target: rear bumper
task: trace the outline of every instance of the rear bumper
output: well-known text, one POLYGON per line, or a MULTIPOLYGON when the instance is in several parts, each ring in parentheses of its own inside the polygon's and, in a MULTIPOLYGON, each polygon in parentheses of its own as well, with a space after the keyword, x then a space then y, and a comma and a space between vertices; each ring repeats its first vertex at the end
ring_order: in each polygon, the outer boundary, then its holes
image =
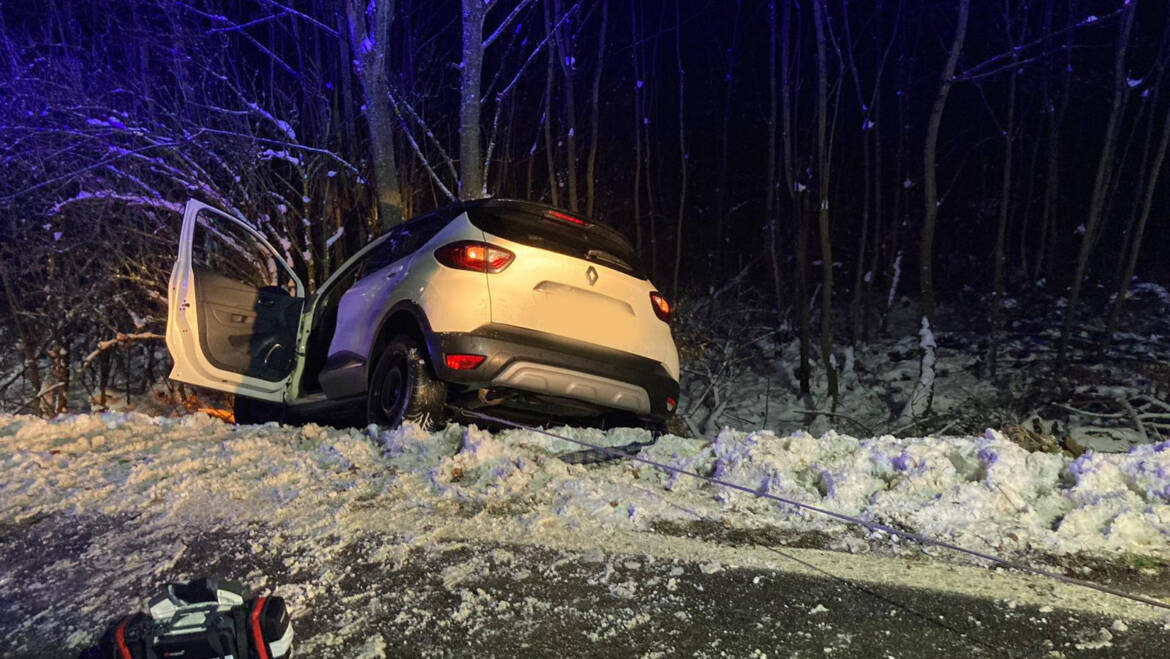
POLYGON ((667 397, 678 400, 679 384, 660 363, 649 358, 536 331, 500 324, 489 324, 470 332, 435 333, 428 336, 428 350, 436 374, 441 379, 470 387, 500 387, 574 399, 656 420, 666 420, 674 413, 667 405, 667 397), (458 370, 447 368, 445 354, 474 354, 487 357, 476 369, 458 370))

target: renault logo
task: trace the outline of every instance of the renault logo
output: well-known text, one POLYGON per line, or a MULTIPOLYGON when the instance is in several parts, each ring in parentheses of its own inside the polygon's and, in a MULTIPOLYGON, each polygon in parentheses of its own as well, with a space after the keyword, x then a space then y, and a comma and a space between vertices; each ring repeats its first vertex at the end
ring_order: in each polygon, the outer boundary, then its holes
POLYGON ((593 286, 598 280, 599 276, 596 270, 593 266, 589 266, 586 272, 586 278, 590 286, 593 286))

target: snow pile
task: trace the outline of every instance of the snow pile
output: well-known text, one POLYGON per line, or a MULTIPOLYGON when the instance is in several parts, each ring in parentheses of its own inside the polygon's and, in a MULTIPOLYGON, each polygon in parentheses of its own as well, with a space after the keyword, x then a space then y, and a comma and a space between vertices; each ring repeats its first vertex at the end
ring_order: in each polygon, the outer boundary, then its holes
MULTIPOLYGON (((825 531, 834 535, 883 536, 793 507, 629 460, 587 467, 567 464, 554 456, 582 447, 532 431, 491 432, 454 425, 432 434, 411 425, 390 431, 267 426, 237 427, 200 415, 172 419, 110 413, 45 420, 28 417, 0 417, 1 519, 15 524, 52 514, 136 515, 148 510, 159 522, 189 526, 258 523, 289 524, 300 532, 345 534, 345 511, 354 504, 374 501, 381 509, 436 510, 453 501, 474 510, 508 510, 538 542, 541 528, 580 529, 585 546, 591 531, 648 531, 659 521, 717 521, 729 527, 825 531)), ((639 457, 771 494, 978 549, 1016 555, 1035 553, 1143 554, 1170 557, 1170 442, 1136 447, 1126 454, 1087 453, 1074 461, 1060 455, 1027 452, 992 430, 982 437, 860 439, 831 432, 821 437, 723 430, 713 442, 669 436, 642 450, 639 457)), ((594 444, 611 446, 649 439, 645 430, 559 429, 553 432, 594 444)))
MULTIPOLYGON (((271 579, 295 611, 326 607, 339 583, 358 578, 346 557, 357 553, 392 569, 413 552, 443 542, 515 543, 591 552, 603 540, 630 553, 671 557, 716 566, 734 559, 721 544, 678 544, 662 524, 718 523, 725 530, 815 531, 827 535, 831 547, 855 551, 899 552, 907 543, 786 505, 629 460, 586 466, 563 463, 556 456, 582 447, 532 431, 492 432, 454 425, 433 434, 416 428, 345 430, 318 427, 234 426, 200 414, 177 419, 107 413, 54 418, 0 416, 0 528, 46 529, 54 539, 41 554, 16 559, 36 562, 38 588, 63 606, 47 614, 74 647, 91 639, 104 615, 142 595, 141 586, 174 577, 175 566, 207 564, 198 539, 209 534, 240 539, 238 551, 225 559, 252 572, 234 575, 262 588, 271 579), (280 557, 278 569, 254 561, 274 552, 280 557), (48 593, 66 586, 77 599, 63 600, 48 593), (89 603, 79 611, 70 601, 89 603)), ((832 433, 820 437, 725 430, 713 441, 666 436, 640 452, 641 458, 981 550, 1013 557, 1072 552, 1109 557, 1122 552, 1170 558, 1170 442, 1138 447, 1125 454, 1087 454, 1074 461, 1053 454, 1028 453, 995 432, 969 438, 858 438, 832 433)), ((611 446, 648 441, 646 430, 558 428, 553 432, 594 444, 611 446)), ((10 638, 31 633, 31 615, 10 638)), ((17 577, 0 572, 0 586, 17 577)))
MULTIPOLYGON (((1136 447, 1126 454, 1087 453, 1075 461, 1049 453, 1029 453, 993 430, 980 438, 857 439, 830 433, 819 439, 803 433, 780 439, 766 432, 746 434, 725 430, 714 443, 716 477, 761 491, 980 550, 1017 555, 1031 553, 1135 553, 1170 557, 1170 442, 1136 447)), ((805 519, 816 528, 833 529, 840 524, 739 492, 723 492, 719 496, 739 509, 781 520, 805 519)))

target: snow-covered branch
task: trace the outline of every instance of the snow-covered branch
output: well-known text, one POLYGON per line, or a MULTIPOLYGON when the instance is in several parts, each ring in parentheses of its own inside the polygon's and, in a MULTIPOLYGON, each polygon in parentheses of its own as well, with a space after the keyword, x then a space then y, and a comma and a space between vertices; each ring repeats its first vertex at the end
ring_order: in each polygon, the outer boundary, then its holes
POLYGON ((160 198, 146 197, 121 193, 110 190, 99 190, 92 192, 82 191, 73 197, 56 203, 50 209, 50 215, 57 215, 65 206, 84 201, 115 201, 137 206, 145 206, 182 214, 183 205, 175 202, 169 202, 160 198))
POLYGON ((533 0, 521 0, 503 20, 497 27, 490 36, 483 40, 483 46, 485 49, 493 43, 511 24, 519 15, 523 11, 533 4, 533 0))

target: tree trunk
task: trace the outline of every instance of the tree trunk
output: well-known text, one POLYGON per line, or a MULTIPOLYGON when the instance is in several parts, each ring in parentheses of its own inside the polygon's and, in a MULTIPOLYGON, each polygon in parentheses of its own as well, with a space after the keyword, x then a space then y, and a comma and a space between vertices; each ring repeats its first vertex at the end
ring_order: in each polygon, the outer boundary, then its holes
POLYGON ((1111 310, 1100 345, 1101 350, 1108 346, 1116 329, 1121 309, 1127 296, 1129 287, 1136 270, 1148 217, 1151 211, 1160 174, 1170 142, 1170 109, 1162 123, 1162 132, 1153 163, 1149 170, 1148 179, 1140 211, 1131 241, 1129 253, 1126 259, 1124 272, 1119 279, 1111 310))
POLYGON ((677 300, 679 293, 679 285, 683 239, 683 222, 686 208, 688 177, 688 158, 685 125, 685 73, 681 57, 681 29, 680 6, 679 0, 675 0, 675 39, 676 61, 678 72, 678 106, 680 165, 680 186, 678 210, 675 237, 676 251, 673 270, 672 299, 677 300))
POLYGON ((777 236, 777 156, 776 129, 778 100, 776 79, 777 31, 775 2, 769 2, 769 113, 767 123, 767 162, 764 195, 764 215, 766 238, 767 261, 772 279, 776 304, 777 326, 781 325, 784 320, 783 306, 784 294, 781 274, 783 265, 779 255, 777 236))
POLYGON ((602 4, 601 22, 599 32, 596 67, 593 79, 591 98, 591 139, 586 168, 586 215, 591 217, 595 214, 596 200, 595 196, 596 172, 595 174, 600 130, 599 116, 600 96, 600 86, 606 49, 609 0, 601 0, 602 4))
MULTIPOLYGON (((645 159, 644 163, 649 237, 649 247, 652 279, 660 282, 659 248, 659 236, 657 230, 658 215, 657 211, 658 203, 654 193, 655 182, 651 164, 655 159, 655 147, 659 148, 660 157, 662 141, 654 139, 653 128, 650 118, 651 100, 654 96, 651 91, 645 91, 643 108, 646 114, 643 126, 645 133, 644 137, 645 159)), ((648 56, 643 49, 643 58, 642 70, 647 78, 647 90, 657 90, 659 68, 652 65, 659 60, 659 48, 664 40, 656 38, 652 40, 653 46, 648 56)), ((665 25, 669 3, 664 2, 659 5, 659 26, 665 25)))
POLYGON ((384 230, 403 221, 403 201, 393 141, 394 114, 389 97, 389 85, 386 72, 390 30, 394 15, 394 0, 376 0, 371 24, 366 10, 368 3, 362 0, 347 0, 346 5, 350 42, 355 66, 362 89, 369 129, 377 212, 384 230))
POLYGON ((881 306, 879 332, 884 335, 887 331, 893 305, 901 279, 904 249, 901 243, 903 233, 901 227, 909 224, 910 190, 913 185, 908 169, 909 115, 908 111, 914 74, 909 49, 909 39, 902 39, 899 60, 897 88, 905 91, 897 96, 896 124, 898 128, 894 152, 895 186, 892 212, 885 232, 887 245, 882 272, 887 273, 884 302, 881 306))
POLYGON ((828 76, 826 50, 825 15, 827 9, 822 4, 824 0, 812 0, 816 36, 817 90, 818 117, 817 122, 817 168, 819 201, 818 210, 818 221, 823 281, 822 291, 820 344, 823 366, 826 372, 828 393, 831 398, 832 411, 835 412, 839 401, 838 376, 832 354, 833 333, 832 322, 832 299, 834 279, 829 196, 831 156, 828 130, 828 76))
POLYGON ((784 182, 797 226, 796 248, 794 262, 794 276, 797 320, 800 350, 800 363, 798 375, 801 396, 807 398, 811 391, 811 351, 810 316, 807 279, 809 226, 806 196, 797 190, 793 128, 793 93, 790 67, 792 22, 792 3, 785 0, 781 28, 781 124, 782 164, 784 172, 784 182))
POLYGON ((545 109, 544 133, 547 171, 550 190, 550 203, 554 206, 560 206, 559 199, 559 187, 556 172, 556 151, 553 139, 552 117, 551 113, 553 102, 553 81, 555 74, 555 49, 552 42, 554 38, 551 14, 550 1, 546 0, 544 7, 544 16, 546 32, 546 37, 549 41, 546 50, 547 54, 544 105, 545 109))
POLYGON ((642 123, 643 119, 642 90, 644 83, 641 73, 638 45, 639 39, 637 16, 637 3, 631 1, 631 46, 634 80, 634 118, 633 133, 635 140, 634 186, 633 185, 634 219, 637 253, 641 258, 644 254, 643 235, 641 216, 642 138, 642 123))
MULTIPOLYGON (((1019 273, 1027 287, 1034 287, 1034 281, 1028 281, 1029 275, 1032 269, 1030 265, 1031 256, 1030 252, 1029 237, 1032 231, 1033 200, 1036 183, 1036 174, 1039 162, 1040 150, 1043 140, 1037 135, 1033 142, 1031 155, 1024 176, 1026 183, 1023 199, 1022 209, 1023 213, 1019 223, 1019 234, 1018 249, 1020 262, 1019 267, 1019 273)), ((1021 128, 1021 136, 1027 135, 1027 128, 1021 128)), ((1026 126, 1027 122, 1026 116, 1022 121, 1022 125, 1026 126)), ((1038 121, 1036 128, 1038 133, 1041 127, 1038 121)))
POLYGON ((922 314, 933 323, 936 302, 933 281, 933 245, 938 209, 936 158, 938 137, 943 114, 953 81, 954 73, 966 34, 970 5, 970 0, 959 0, 958 15, 954 38, 940 80, 940 86, 928 121, 924 151, 924 215, 919 258, 920 285, 922 314))
POLYGON ((1004 11, 1009 40, 1013 48, 1012 65, 1010 72, 1007 121, 1003 130, 1004 138, 1004 157, 1002 169, 1001 193, 998 211, 997 226, 994 260, 994 287, 989 311, 990 331, 988 350, 988 361, 989 373, 992 378, 997 377, 997 363, 1000 334, 1003 326, 1002 302, 1004 294, 1004 272, 1006 261, 1005 248, 1011 196, 1015 124, 1015 107, 1017 86, 1015 42, 1011 40, 1010 12, 1004 11))
POLYGON ((481 94, 483 55, 483 29, 485 14, 484 0, 462 0, 462 60, 460 66, 460 130, 459 135, 460 155, 459 199, 466 200, 479 198, 483 195, 484 175, 482 163, 481 110, 480 98, 481 94))
MULTIPOLYGON (((33 390, 39 392, 42 384, 37 357, 37 349, 33 342, 32 335, 21 317, 23 313, 18 295, 10 280, 7 270, 2 259, 0 259, 0 283, 3 287, 7 304, 12 316, 22 347, 25 359, 25 371, 28 380, 33 390)), ((3 244, 2 248, 6 251, 8 246, 3 244)))
MULTIPOLYGON (((715 241, 713 253, 712 272, 717 278, 721 273, 725 234, 728 175, 729 125, 732 109, 734 75, 740 19, 742 10, 742 0, 736 0, 736 7, 729 47, 727 51, 727 67, 725 77, 724 99, 720 133, 718 174, 716 179, 715 222, 715 241)), ((775 75, 774 66, 775 52, 774 37, 770 41, 770 87, 769 154, 769 186, 774 186, 775 130, 776 111, 775 106, 775 75)), ((770 21, 774 24, 774 7, 770 7, 770 21)))
MULTIPOLYGON (((855 346, 862 342, 863 318, 866 312, 863 291, 868 289, 866 282, 872 278, 872 274, 867 276, 866 264, 869 242, 871 199, 874 193, 874 180, 872 176, 872 160, 874 156, 870 137, 873 126, 870 116, 870 108, 866 101, 862 88, 860 74, 854 57, 852 33, 850 26, 849 1, 845 0, 842 4, 842 21, 844 28, 844 40, 846 60, 853 80, 859 109, 862 117, 861 134, 863 157, 863 189, 861 215, 861 229, 858 241, 852 296, 850 304, 850 343, 855 346)), ((876 77, 874 98, 880 85, 880 65, 876 77)), ((875 14, 875 30, 880 17, 880 5, 875 14)))
MULTIPOLYGON (((1069 0, 1067 10, 1066 38, 1065 47, 1066 58, 1062 73, 1062 88, 1060 100, 1055 107, 1046 107, 1049 117, 1045 188, 1039 248, 1032 279, 1037 282, 1043 274, 1046 280, 1053 280, 1053 270, 1057 241, 1056 220, 1058 213, 1060 172, 1059 168, 1060 132, 1065 111, 1069 103, 1071 87, 1071 73, 1073 69, 1073 37, 1075 33, 1071 28, 1073 24, 1072 0, 1069 0)), ((1050 0, 1047 10, 1050 14, 1053 10, 1053 3, 1057 0, 1050 0)), ((1052 22, 1046 13, 1045 23, 1052 22)))
MULTIPOLYGON (((568 24, 553 30, 555 44, 561 69, 564 88, 562 100, 564 115, 566 166, 565 174, 567 182, 569 209, 577 213, 579 209, 578 153, 576 135, 575 76, 575 59, 570 29, 568 24)), ((553 0, 553 24, 557 24, 564 15, 560 0, 553 0)))
POLYGON ((1108 185, 1111 178, 1115 151, 1127 94, 1127 82, 1125 60, 1136 4, 1130 4, 1124 13, 1114 60, 1114 90, 1111 111, 1106 129, 1104 142, 1099 160, 1087 218, 1065 312, 1057 358, 1058 365, 1063 366, 1066 362, 1068 346, 1087 266, 1099 228, 1108 185))

